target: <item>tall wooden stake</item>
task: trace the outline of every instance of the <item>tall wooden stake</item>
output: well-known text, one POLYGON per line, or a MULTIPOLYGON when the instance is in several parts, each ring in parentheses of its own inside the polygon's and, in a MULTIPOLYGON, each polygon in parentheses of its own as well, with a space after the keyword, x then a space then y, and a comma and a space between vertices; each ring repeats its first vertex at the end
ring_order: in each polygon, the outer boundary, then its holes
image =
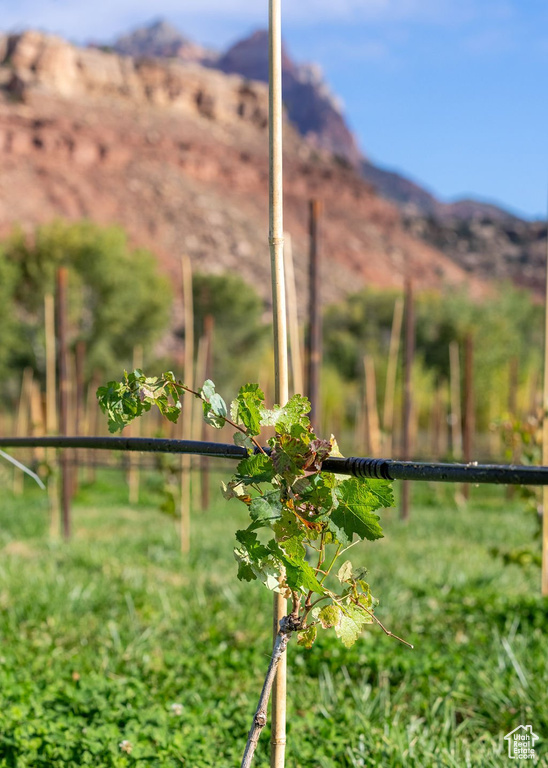
MULTIPOLYGON (((464 383, 464 413, 463 436, 463 458, 466 463, 471 462, 473 457, 473 441, 475 429, 475 413, 473 379, 473 337, 470 332, 466 337, 465 342, 465 360, 464 383)), ((462 488, 463 495, 465 499, 469 499, 470 488, 469 484, 465 484, 462 488)))
MULTIPOLYGON (((543 404, 542 458, 543 465, 548 465, 548 236, 547 238, 546 279, 545 312, 545 338, 544 361, 543 404)), ((542 558, 541 588, 543 597, 548 595, 548 486, 543 486, 543 493, 542 558)))
MULTIPOLYGON (((414 340, 415 330, 413 286, 411 280, 407 279, 405 283, 405 307, 404 311, 405 323, 404 383, 402 421, 402 460, 407 461, 411 460, 411 446, 410 442, 412 411, 412 372, 414 356, 414 340)), ((402 520, 407 520, 409 516, 410 496, 410 488, 409 481, 403 481, 401 499, 400 516, 402 520)))
MULTIPOLYGON (((68 432, 69 406, 69 384, 67 326, 67 270, 64 266, 57 271, 57 313, 58 335, 59 376, 60 418, 60 434, 66 436, 68 432)), ((70 538, 71 530, 71 482, 68 450, 63 449, 60 456, 61 474, 61 491, 62 525, 63 537, 66 539, 70 538)))
POLYGON ((322 336, 320 294, 320 246, 319 225, 321 209, 320 200, 314 199, 309 202, 309 289, 308 324, 306 350, 307 382, 307 394, 311 403, 310 419, 313 427, 318 427, 319 409, 321 360, 322 350, 322 336))
MULTIPOLYGON (((182 256, 183 294, 185 333, 184 360, 184 379, 190 387, 194 387, 194 322, 192 284, 192 266, 188 256, 182 256)), ((181 460, 181 492, 180 515, 181 537, 181 551, 186 554, 190 549, 190 518, 191 494, 191 454, 183 454, 181 460)), ((186 395, 183 399, 182 412, 182 426, 186 433, 190 435, 192 431, 192 422, 193 402, 192 397, 186 395)))
MULTIPOLYGON (((273 309, 275 378, 275 401, 282 405, 288 400, 287 326, 285 298, 285 278, 283 256, 283 213, 282 126, 283 110, 282 99, 281 24, 281 0, 269 0, 269 242, 271 266, 273 309)), ((283 768, 285 761, 286 729, 286 653, 282 654, 273 689, 271 752, 270 768, 283 768)), ((287 602, 281 595, 274 593, 273 623, 274 637, 278 635, 279 621, 287 614, 287 602)))
POLYGON ((451 436, 452 456, 454 460, 458 461, 462 459, 463 446, 462 439, 461 393, 460 355, 458 342, 454 341, 450 343, 449 351, 450 357, 450 378, 451 412, 451 436))
POLYGON ((399 349, 403 317, 403 307, 404 303, 402 297, 398 297, 395 302, 390 341, 386 380, 385 395, 383 413, 383 430, 385 437, 385 444, 382 451, 388 456, 392 456, 394 441, 393 433, 394 429, 394 400, 399 349))
MULTIPOLYGON (((29 431, 29 421, 33 382, 33 368, 26 367, 23 374, 19 402, 17 411, 16 426, 16 436, 21 437, 28 435, 29 431)), ((24 475, 19 469, 15 469, 13 477, 13 493, 19 495, 23 492, 24 475)))
POLYGON ((378 413, 376 389, 376 378, 374 360, 370 354, 365 354, 364 359, 365 391, 365 408, 368 440, 370 455, 374 457, 379 457, 381 450, 381 438, 378 413))
POLYGON ((298 303, 292 246, 291 236, 286 233, 284 247, 284 259, 286 276, 287 298, 287 308, 292 375, 293 393, 304 394, 303 381, 303 369, 297 307, 298 303))

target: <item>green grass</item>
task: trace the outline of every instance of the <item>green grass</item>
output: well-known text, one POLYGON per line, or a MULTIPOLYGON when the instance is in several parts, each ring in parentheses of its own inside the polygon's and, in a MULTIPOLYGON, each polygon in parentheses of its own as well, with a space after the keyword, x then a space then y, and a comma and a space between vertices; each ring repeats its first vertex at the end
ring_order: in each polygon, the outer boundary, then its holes
MULTIPOLYGON (((151 480, 141 503, 131 510, 124 485, 115 473, 102 473, 96 486, 81 489, 74 507, 74 537, 69 544, 49 541, 46 497, 26 484, 24 496, 15 498, 5 491, 0 513, 0 766, 186 766, 193 768, 238 766, 268 660, 272 597, 259 585, 238 583, 232 553, 233 531, 246 522, 237 504, 218 501, 208 513, 193 513, 191 556, 180 556, 175 522, 156 511, 156 488, 151 480), (129 755, 118 747, 125 739, 133 745, 129 755)), ((490 546, 508 547, 531 541, 531 523, 514 502, 505 502, 503 490, 473 490, 473 500, 466 509, 455 506, 449 487, 418 486, 410 524, 401 525, 394 510, 383 513, 386 539, 354 548, 352 561, 369 566, 372 589, 381 601, 377 614, 387 627, 415 645, 413 651, 373 628, 349 651, 326 633, 309 652, 290 646, 287 766, 291 768, 476 766, 483 768, 511 765, 502 736, 520 724, 530 724, 543 741, 536 743, 541 765, 547 765, 548 741, 547 601, 539 597, 539 572, 503 565, 487 553, 490 546)), ((268 766, 268 727, 261 739, 255 764, 268 766)))

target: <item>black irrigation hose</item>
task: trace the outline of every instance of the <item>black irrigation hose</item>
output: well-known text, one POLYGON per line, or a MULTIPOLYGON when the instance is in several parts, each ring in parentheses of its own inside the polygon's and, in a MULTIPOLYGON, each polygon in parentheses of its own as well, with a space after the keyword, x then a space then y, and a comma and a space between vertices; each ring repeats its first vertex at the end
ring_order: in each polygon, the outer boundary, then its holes
MULTIPOLYGON (((482 484, 532 485, 548 485, 548 467, 539 466, 463 464, 408 462, 394 460, 352 457, 348 458, 328 458, 323 462, 322 470, 362 478, 373 478, 391 480, 414 480, 482 484)), ((111 437, 57 437, 44 437, 0 438, 0 447, 37 447, 78 448, 183 454, 191 454, 221 458, 241 459, 247 455, 246 450, 236 445, 197 441, 151 438, 111 437)))

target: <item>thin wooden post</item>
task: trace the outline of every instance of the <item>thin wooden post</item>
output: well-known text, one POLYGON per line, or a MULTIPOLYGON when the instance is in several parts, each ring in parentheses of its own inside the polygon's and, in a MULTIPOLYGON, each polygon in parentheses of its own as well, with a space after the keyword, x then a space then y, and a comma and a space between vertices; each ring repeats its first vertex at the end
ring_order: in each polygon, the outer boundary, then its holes
MULTIPOLYGON (((473 381, 473 351, 474 345, 472 333, 468 333, 465 340, 465 360, 464 383, 464 413, 463 436, 463 458, 466 463, 471 462, 473 457, 473 446, 475 427, 475 411, 473 381)), ((464 484, 462 488, 462 492, 465 499, 469 499, 470 489, 469 484, 464 484)))
POLYGON ((320 222, 321 204, 319 200, 314 199, 309 202, 309 288, 308 321, 306 352, 307 378, 307 394, 311 403, 310 419, 313 426, 318 427, 320 405, 320 382, 322 347, 322 334, 320 288, 320 235, 319 230, 320 222))
MULTIPOLYGON (((193 387, 194 381, 194 322, 192 280, 192 267, 189 257, 185 255, 182 259, 183 302, 185 331, 184 360, 184 380, 188 382, 188 386, 193 387)), ((181 460, 181 491, 180 514, 181 538, 181 549, 182 553, 188 553, 190 549, 191 479, 191 454, 183 454, 181 460)), ((192 431, 192 423, 193 403, 191 395, 183 397, 182 414, 182 428, 189 435, 192 431)))
POLYGON ((396 384, 397 366, 403 318, 404 301, 402 297, 398 297, 395 302, 389 349, 386 380, 385 395, 383 413, 383 430, 385 437, 385 443, 383 450, 387 456, 391 456, 393 451, 394 443, 394 400, 396 384))
MULTIPOLYGON (((22 380, 16 420, 16 436, 21 437, 26 436, 29 431, 29 421, 33 382, 33 369, 29 367, 24 369, 22 380)), ((13 493, 19 495, 23 492, 24 474, 19 469, 15 469, 13 477, 13 493)))
MULTIPOLYGON (((407 279, 405 283, 405 300, 404 311, 405 325, 404 378, 403 402, 402 417, 402 460, 407 461, 411 460, 411 446, 410 442, 413 401, 412 394, 412 372, 414 357, 414 338, 415 332, 413 287, 411 279, 407 279)), ((408 481, 403 481, 402 488, 400 514, 401 519, 406 521, 409 517, 410 495, 410 486, 408 481)))
POLYGON ((299 328, 298 313, 298 303, 291 236, 286 232, 284 246, 284 257, 286 276, 287 298, 287 307, 291 361, 293 393, 303 394, 303 369, 299 328))
MULTIPOLYGON (((269 0, 269 243, 271 266, 273 309, 275 381, 275 400, 282 405, 288 400, 288 375, 286 298, 283 252, 283 173, 282 156, 283 136, 282 131, 283 109, 282 101, 281 20, 281 0, 269 0)), ((271 752, 270 768, 283 768, 285 761, 286 729, 287 666, 286 653, 282 653, 273 688, 271 752)), ((275 592, 273 611, 273 632, 276 639, 280 620, 287 614, 287 602, 281 595, 275 592)))
MULTIPOLYGON (((69 406, 69 385, 67 326, 67 270, 64 266, 57 271, 57 313, 58 335, 59 372, 60 424, 60 434, 66 436, 68 432, 69 406)), ((60 452, 61 480, 62 531, 64 539, 69 539, 71 534, 71 482, 68 450, 64 449, 60 452)))
POLYGON ((462 459, 463 450, 462 435, 461 392, 460 358, 459 349, 459 345, 457 341, 450 342, 449 350, 450 358, 450 385, 451 407, 451 436, 452 456, 455 461, 462 459))
POLYGON ((376 379, 374 362, 373 357, 367 353, 364 358, 365 398, 365 410, 370 454, 374 457, 379 457, 381 449, 381 436, 380 432, 376 390, 376 379))

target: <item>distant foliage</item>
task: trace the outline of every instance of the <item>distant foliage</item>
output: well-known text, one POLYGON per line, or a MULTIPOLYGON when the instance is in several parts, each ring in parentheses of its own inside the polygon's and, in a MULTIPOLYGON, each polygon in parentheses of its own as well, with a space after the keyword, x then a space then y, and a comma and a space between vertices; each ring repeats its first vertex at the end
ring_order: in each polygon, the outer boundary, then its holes
POLYGON ((12 341, 9 350, 12 365, 31 365, 40 372, 43 367, 43 301, 45 292, 54 293, 56 273, 60 266, 68 267, 69 330, 71 343, 81 340, 86 342, 88 367, 107 373, 119 368, 120 360, 129 361, 136 338, 147 347, 168 325, 171 302, 171 291, 167 280, 158 273, 156 259, 146 250, 130 248, 124 231, 116 227, 102 228, 90 222, 70 223, 58 221, 38 228, 32 237, 18 230, 3 245, 0 272, 7 261, 11 269, 9 289, 2 284, 0 291, 9 291, 16 319, 16 346, 12 341))

